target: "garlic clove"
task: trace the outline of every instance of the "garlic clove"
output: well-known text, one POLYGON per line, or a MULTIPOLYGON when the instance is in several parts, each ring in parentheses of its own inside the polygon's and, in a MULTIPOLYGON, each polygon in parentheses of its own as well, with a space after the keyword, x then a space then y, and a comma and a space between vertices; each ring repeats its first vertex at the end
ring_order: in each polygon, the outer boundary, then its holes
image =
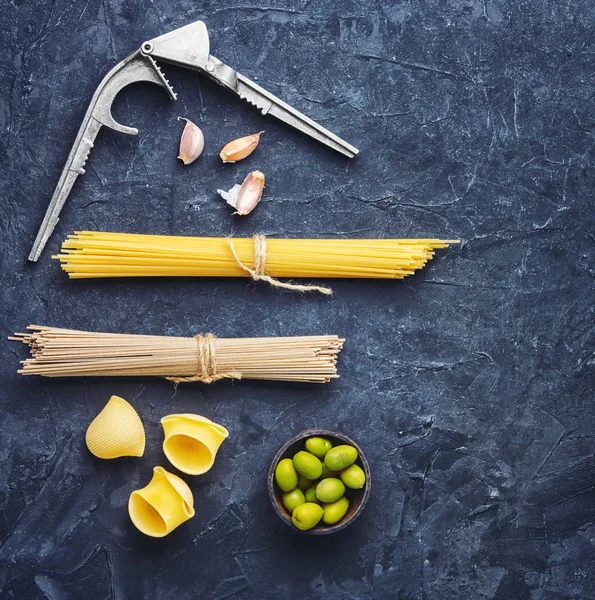
POLYGON ((254 209, 261 199, 265 182, 265 177, 263 173, 259 171, 253 171, 245 179, 238 193, 235 204, 236 211, 240 215, 247 215, 254 209))
POLYGON ((254 209, 261 199, 265 182, 265 177, 263 173, 259 171, 252 171, 245 179, 241 186, 237 184, 232 187, 228 192, 218 189, 218 193, 232 206, 236 209, 236 214, 243 215, 247 215, 254 209))
POLYGON ((236 139, 226 144, 220 152, 220 157, 224 163, 232 163, 244 159, 252 153, 259 144, 260 136, 264 131, 236 139))
POLYGON ((186 125, 184 129, 180 140, 179 153, 178 158, 182 161, 185 166, 195 161, 202 153, 204 149, 204 136, 200 128, 188 119, 181 117, 177 119, 186 121, 186 125))

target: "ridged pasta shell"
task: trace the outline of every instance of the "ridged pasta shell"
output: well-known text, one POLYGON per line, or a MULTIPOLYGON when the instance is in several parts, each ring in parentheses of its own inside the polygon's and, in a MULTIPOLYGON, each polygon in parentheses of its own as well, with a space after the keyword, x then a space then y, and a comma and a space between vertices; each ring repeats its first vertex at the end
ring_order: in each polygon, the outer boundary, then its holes
POLYGON ((100 459, 112 459, 125 456, 132 456, 139 457, 143 455, 146 441, 144 428, 137 411, 125 400, 117 396, 112 396, 106 405, 88 427, 85 438, 86 444, 90 452, 100 459))
POLYGON ((184 473, 192 475, 198 475, 206 473, 213 465, 218 450, 223 441, 229 436, 226 428, 213 422, 206 418, 195 414, 174 414, 164 417, 161 421, 165 436, 163 447, 164 452, 171 464, 184 473))
POLYGON ((142 489, 133 491, 130 496, 128 507, 130 517, 134 525, 143 533, 152 537, 163 537, 172 531, 184 522, 193 517, 195 513, 193 495, 187 484, 179 477, 159 466, 154 468, 152 478, 148 485, 142 489))

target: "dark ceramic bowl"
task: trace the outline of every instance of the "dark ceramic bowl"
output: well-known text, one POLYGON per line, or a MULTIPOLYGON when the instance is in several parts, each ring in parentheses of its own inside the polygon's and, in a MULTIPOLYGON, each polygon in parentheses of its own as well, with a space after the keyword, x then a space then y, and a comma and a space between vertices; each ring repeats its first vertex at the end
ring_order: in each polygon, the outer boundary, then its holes
POLYGON ((310 429, 301 432, 287 441, 279 450, 272 461, 268 474, 268 491, 270 500, 277 515, 296 532, 312 535, 326 535, 340 531, 351 525, 362 512, 369 498, 371 486, 370 468, 361 448, 351 439, 342 433, 321 429, 310 429), (291 521, 291 516, 282 504, 282 492, 274 480, 275 469, 280 460, 287 458, 293 458, 294 454, 304 449, 305 439, 314 436, 320 436, 328 438, 334 445, 347 444, 356 448, 358 452, 358 458, 355 463, 359 465, 364 471, 366 476, 366 482, 363 488, 359 490, 355 490, 347 488, 346 493, 350 503, 348 511, 341 521, 334 525, 328 526, 321 522, 313 528, 305 531, 296 528, 291 521))

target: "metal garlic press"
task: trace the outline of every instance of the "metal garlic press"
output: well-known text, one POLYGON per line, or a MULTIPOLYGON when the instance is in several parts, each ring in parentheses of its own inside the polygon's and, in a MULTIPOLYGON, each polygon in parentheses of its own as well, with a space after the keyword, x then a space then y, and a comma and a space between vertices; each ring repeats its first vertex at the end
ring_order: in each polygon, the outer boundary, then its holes
POLYGON ((303 132, 333 149, 349 157, 353 157, 358 153, 357 149, 222 62, 209 54, 209 39, 206 26, 203 21, 198 21, 143 43, 141 47, 115 66, 105 77, 94 94, 47 210, 29 257, 29 261, 37 261, 58 221, 60 212, 78 176, 85 173, 84 166, 99 130, 103 126, 131 135, 137 135, 138 129, 122 125, 115 121, 111 113, 112 103, 119 92, 128 85, 140 81, 147 81, 164 87, 172 100, 176 100, 176 95, 156 62, 161 61, 196 70, 205 74, 222 86, 234 92, 243 99, 257 107, 264 115, 269 114, 303 132))

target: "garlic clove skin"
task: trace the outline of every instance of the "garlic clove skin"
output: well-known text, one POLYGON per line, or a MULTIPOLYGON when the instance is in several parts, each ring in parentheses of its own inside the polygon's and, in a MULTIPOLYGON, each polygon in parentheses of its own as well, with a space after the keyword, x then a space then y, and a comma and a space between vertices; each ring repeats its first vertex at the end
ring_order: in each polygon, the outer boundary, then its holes
POLYGON ((264 131, 236 139, 226 144, 220 152, 220 157, 224 163, 233 163, 241 160, 247 157, 255 150, 258 145, 260 140, 260 136, 264 131))
POLYGON ((177 119, 186 121, 186 125, 184 129, 180 140, 179 153, 178 159, 182 160, 184 165, 188 165, 195 161, 202 153, 204 149, 204 136, 200 128, 188 119, 181 117, 177 119))
POLYGON ((236 213, 243 216, 252 212, 261 199, 265 182, 265 177, 263 173, 259 171, 252 171, 245 179, 241 186, 237 184, 232 187, 228 192, 219 189, 218 192, 228 203, 236 209, 236 213))
POLYGON ((236 183, 230 190, 226 192, 225 190, 218 189, 217 191, 220 195, 227 203, 235 208, 236 200, 239 192, 242 186, 236 183))

